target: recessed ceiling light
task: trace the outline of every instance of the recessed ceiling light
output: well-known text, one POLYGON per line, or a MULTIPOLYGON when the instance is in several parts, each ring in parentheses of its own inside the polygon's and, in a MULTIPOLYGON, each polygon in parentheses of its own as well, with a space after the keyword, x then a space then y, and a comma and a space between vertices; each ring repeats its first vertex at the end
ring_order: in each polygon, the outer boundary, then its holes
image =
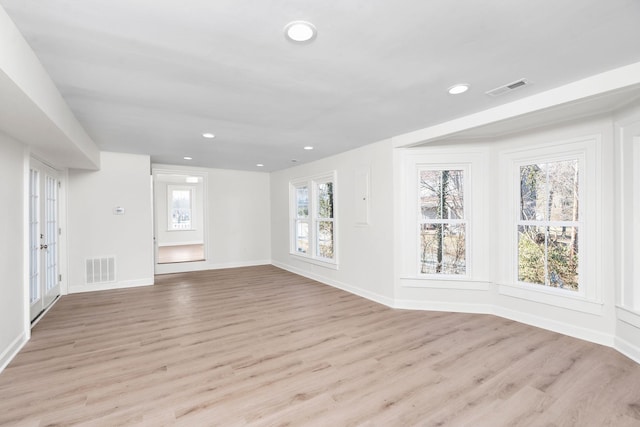
POLYGON ((312 146, 306 146, 305 145, 304 150, 312 150, 315 148, 312 146))
POLYGON ((470 85, 465 83, 461 83, 463 84, 457 84, 453 86, 451 86, 448 90, 449 94, 455 95, 464 93, 465 92, 469 89, 470 85))
POLYGON ((215 137, 216 136, 212 133, 204 133, 201 135, 205 138, 211 139, 215 137))
POLYGON ((317 32, 315 26, 309 22, 305 21, 297 20, 299 21, 293 21, 287 24, 284 28, 285 35, 289 40, 300 43, 304 42, 308 42, 312 40, 316 37, 317 32))
POLYGON ((265 165, 263 164, 259 163, 255 165, 258 167, 262 167, 265 165))
POLYGON ((182 158, 185 160, 192 160, 192 157, 186 156, 182 158))

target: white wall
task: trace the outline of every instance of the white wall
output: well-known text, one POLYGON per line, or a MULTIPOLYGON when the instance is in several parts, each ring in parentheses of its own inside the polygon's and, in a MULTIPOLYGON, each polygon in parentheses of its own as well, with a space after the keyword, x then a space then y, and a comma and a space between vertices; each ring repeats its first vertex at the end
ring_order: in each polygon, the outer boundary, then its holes
POLYGON ((206 260, 201 262, 156 265, 156 273, 165 273, 269 264, 271 259, 271 218, 269 209, 270 203, 269 173, 228 170, 153 164, 154 170, 170 170, 187 174, 191 173, 206 175, 205 226, 206 240, 205 244, 206 260))
POLYGON ((273 264, 280 267, 389 305, 393 304, 393 167, 391 141, 387 140, 311 163, 272 173, 271 184, 272 247, 271 252, 273 264), (314 264, 289 253, 289 181, 336 170, 336 203, 338 270, 314 264), (369 174, 369 225, 357 224, 357 208, 359 195, 356 191, 358 182, 366 170, 369 174))
POLYGON ((69 171, 68 225, 69 283, 69 292, 77 292, 153 284, 153 254, 151 177, 149 156, 101 152, 101 169, 97 171, 85 171, 73 170, 69 171), (112 283, 86 285, 85 276, 85 260, 93 257, 116 256, 116 282, 112 283), (125 209, 125 215, 114 215, 114 207, 121 207, 125 209))
POLYGON ((0 252, 0 371, 4 368, 29 337, 28 324, 26 310, 26 280, 25 265, 28 261, 25 248, 26 241, 25 234, 25 166, 26 150, 24 145, 13 140, 4 134, 0 132, 0 181, 4 184, 0 185, 0 233, 1 239, 0 252))

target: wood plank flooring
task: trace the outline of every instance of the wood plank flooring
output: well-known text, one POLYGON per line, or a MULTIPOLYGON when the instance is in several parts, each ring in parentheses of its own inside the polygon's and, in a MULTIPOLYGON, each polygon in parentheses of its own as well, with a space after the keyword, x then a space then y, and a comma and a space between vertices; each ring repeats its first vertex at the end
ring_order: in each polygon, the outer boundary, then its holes
POLYGON ((156 286, 64 296, 34 329, 32 339, 0 376, 0 425, 31 426, 78 425, 97 426, 136 425, 239 426, 640 426, 640 366, 611 349, 489 315, 394 310, 271 266, 266 266, 157 276, 156 286))
POLYGON ((193 244, 191 245, 184 245, 162 246, 158 246, 158 263, 161 264, 176 263, 200 261, 204 261, 204 244, 193 244))

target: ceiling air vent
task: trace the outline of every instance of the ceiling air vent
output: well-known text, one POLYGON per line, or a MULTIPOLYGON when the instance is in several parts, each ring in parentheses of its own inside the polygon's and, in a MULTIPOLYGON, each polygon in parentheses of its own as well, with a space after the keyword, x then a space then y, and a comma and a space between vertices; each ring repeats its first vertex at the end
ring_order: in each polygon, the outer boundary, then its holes
POLYGON ((486 92, 487 95, 494 97, 502 95, 531 84, 531 82, 523 78, 508 84, 499 87, 486 92))

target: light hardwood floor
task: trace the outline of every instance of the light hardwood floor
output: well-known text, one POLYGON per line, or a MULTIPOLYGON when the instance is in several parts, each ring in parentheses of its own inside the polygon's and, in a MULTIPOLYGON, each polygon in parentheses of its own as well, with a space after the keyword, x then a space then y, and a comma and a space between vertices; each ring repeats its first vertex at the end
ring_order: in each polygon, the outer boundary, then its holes
POLYGON ((269 266, 158 276, 156 286, 64 296, 34 329, 32 340, 0 376, 0 425, 71 425, 298 426, 463 426, 640 426, 640 366, 611 349, 489 315, 395 310, 269 266))
POLYGON ((192 245, 184 245, 162 246, 158 247, 158 264, 176 263, 200 261, 204 261, 204 244, 194 244, 192 245))

